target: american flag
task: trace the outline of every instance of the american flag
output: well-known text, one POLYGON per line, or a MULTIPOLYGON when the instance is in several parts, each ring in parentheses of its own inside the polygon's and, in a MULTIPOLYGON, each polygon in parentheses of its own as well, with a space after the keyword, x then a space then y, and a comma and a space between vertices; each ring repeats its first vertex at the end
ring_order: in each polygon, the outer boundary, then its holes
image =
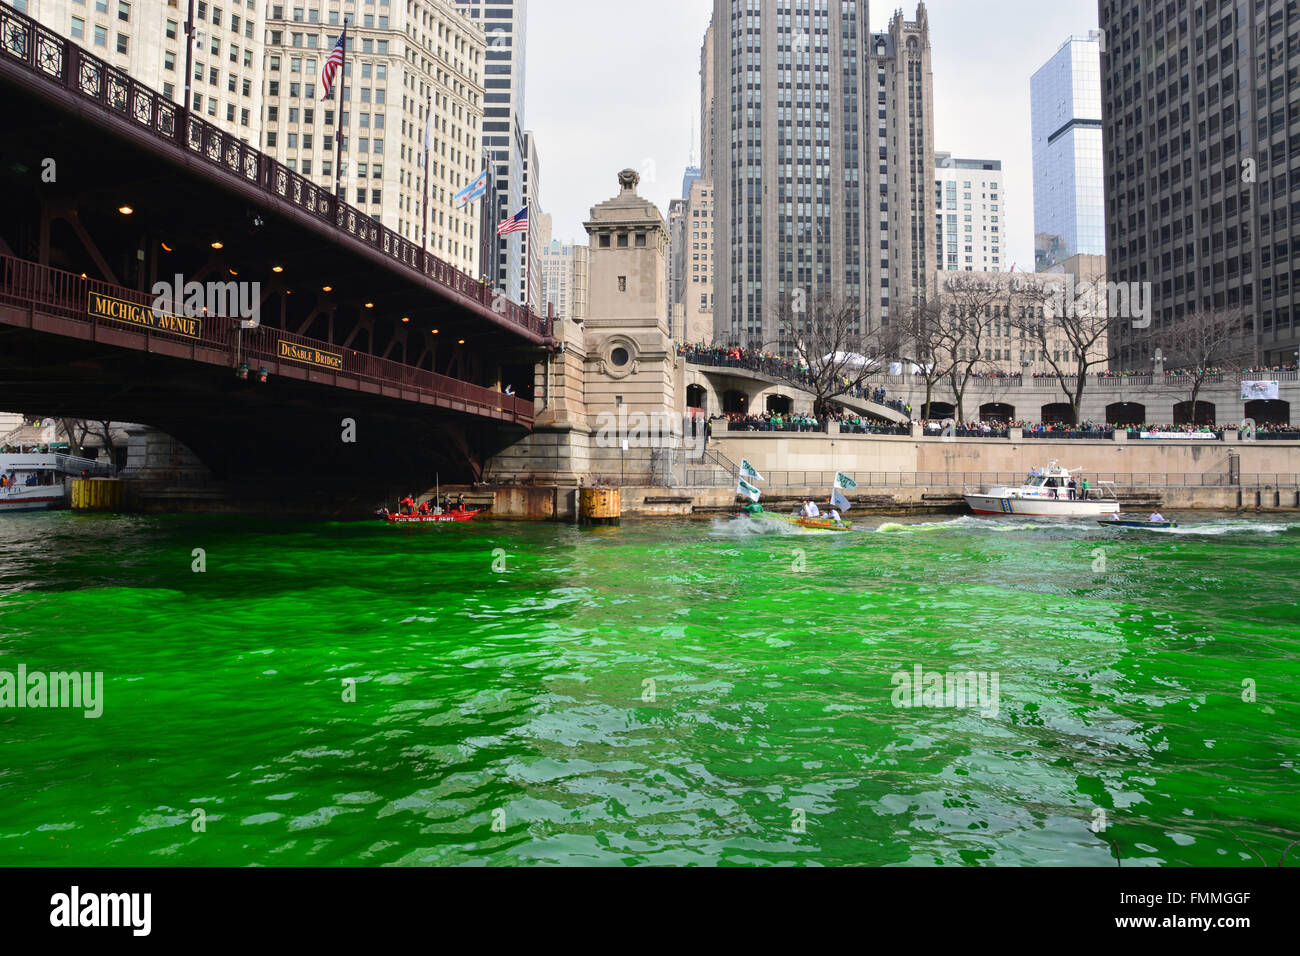
POLYGON ((342 66, 344 58, 347 27, 345 23, 341 36, 323 65, 321 77, 322 93, 322 100, 327 99, 331 93, 333 81, 336 74, 342 66))
POLYGON ((511 218, 499 224, 496 231, 498 235, 505 235, 517 232, 526 232, 528 229, 528 207, 526 206, 511 218))

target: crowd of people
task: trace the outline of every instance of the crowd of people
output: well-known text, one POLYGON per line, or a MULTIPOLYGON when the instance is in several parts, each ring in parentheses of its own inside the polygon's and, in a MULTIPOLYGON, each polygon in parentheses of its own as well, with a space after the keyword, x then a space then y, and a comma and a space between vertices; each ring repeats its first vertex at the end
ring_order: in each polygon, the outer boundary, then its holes
MULTIPOLYGON (((811 374, 807 364, 802 361, 791 361, 770 352, 733 346, 699 344, 678 346, 678 353, 693 363, 725 367, 740 368, 776 376, 797 382, 811 383, 811 374)), ((899 411, 910 411, 910 406, 897 399, 890 399, 884 386, 867 387, 850 385, 850 380, 846 378, 841 382, 844 390, 841 394, 881 404, 899 411)))

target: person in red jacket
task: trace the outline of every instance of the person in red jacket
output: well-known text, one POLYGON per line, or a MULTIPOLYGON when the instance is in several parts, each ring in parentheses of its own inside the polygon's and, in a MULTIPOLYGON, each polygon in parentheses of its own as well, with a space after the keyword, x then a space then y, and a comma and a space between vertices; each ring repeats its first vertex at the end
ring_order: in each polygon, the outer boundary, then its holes
POLYGON ((408 495, 401 500, 399 505, 403 514, 410 514, 414 513, 414 507, 415 503, 413 497, 408 495))

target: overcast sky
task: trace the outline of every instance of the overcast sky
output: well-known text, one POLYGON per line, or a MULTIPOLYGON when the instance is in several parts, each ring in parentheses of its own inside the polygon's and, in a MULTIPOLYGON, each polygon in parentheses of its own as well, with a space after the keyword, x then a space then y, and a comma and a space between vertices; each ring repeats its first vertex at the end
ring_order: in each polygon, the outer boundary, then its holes
MULTIPOLYGON (((667 213, 668 200, 679 196, 682 175, 691 155, 693 129, 698 164, 699 53, 712 8, 712 0, 529 0, 525 123, 538 138, 542 210, 553 215, 555 238, 586 242, 583 224, 592 206, 617 194, 616 172, 631 166, 641 173, 640 191, 667 213)), ((1033 270, 1032 155, 1029 102, 1029 78, 1073 33, 1084 34, 1097 26, 1097 0, 929 0, 935 105, 935 148, 962 157, 1003 160, 1009 240, 1006 261, 1033 270)), ((899 0, 871 0, 870 27, 883 31, 899 0)), ((915 1, 901 4, 908 19, 915 17, 915 1)))

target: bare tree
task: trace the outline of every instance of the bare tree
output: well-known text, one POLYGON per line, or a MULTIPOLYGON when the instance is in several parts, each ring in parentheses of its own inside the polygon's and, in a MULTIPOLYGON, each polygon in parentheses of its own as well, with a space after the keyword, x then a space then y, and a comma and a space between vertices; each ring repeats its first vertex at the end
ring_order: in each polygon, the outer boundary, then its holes
POLYGON ((794 357, 797 367, 783 367, 772 374, 813 395, 814 416, 820 419, 834 411, 834 398, 855 393, 885 367, 884 352, 879 348, 880 334, 862 330, 865 320, 855 304, 847 304, 828 295, 809 296, 801 289, 782 299, 777 311, 783 349, 794 357))
POLYGON ((903 307, 899 317, 902 321, 888 328, 893 329, 889 352, 898 356, 901 361, 914 367, 925 382, 925 400, 920 410, 921 419, 929 419, 935 386, 951 372, 951 353, 944 346, 950 331, 944 327, 942 311, 937 301, 927 300, 903 307))
POLYGON ((1060 280, 1015 280, 1012 325, 1021 331, 1050 366, 1072 409, 1074 424, 1081 421, 1083 397, 1089 368, 1108 362, 1107 338, 1110 321, 1104 275, 1091 275, 1076 285, 1063 276, 1060 280), (1061 343, 1067 346, 1064 350, 1051 347, 1061 343))
POLYGON ((78 419, 65 417, 59 419, 60 425, 66 436, 72 453, 78 457, 87 457, 86 444, 87 438, 92 436, 98 439, 102 446, 106 450, 111 461, 115 461, 115 443, 112 436, 112 427, 110 421, 78 419))
POLYGON ((1181 371, 1190 388, 1190 408, 1193 422, 1197 420, 1197 397, 1207 377, 1226 367, 1239 368, 1256 353, 1246 329, 1244 315, 1240 309, 1209 309, 1195 311, 1174 320, 1166 326, 1152 329, 1146 337, 1152 349, 1158 348, 1162 352, 1166 367, 1181 371))
POLYGON ((60 425, 65 434, 73 455, 77 457, 84 457, 84 443, 90 431, 90 423, 82 419, 72 419, 64 417, 59 419, 60 425))
POLYGON ((1003 309, 1008 308, 1009 290, 997 283, 957 272, 946 278, 934 302, 939 326, 943 331, 938 340, 938 346, 954 398, 956 421, 965 421, 964 398, 970 379, 989 366, 985 341, 991 337, 994 323, 1001 323, 1005 317, 1003 309))

